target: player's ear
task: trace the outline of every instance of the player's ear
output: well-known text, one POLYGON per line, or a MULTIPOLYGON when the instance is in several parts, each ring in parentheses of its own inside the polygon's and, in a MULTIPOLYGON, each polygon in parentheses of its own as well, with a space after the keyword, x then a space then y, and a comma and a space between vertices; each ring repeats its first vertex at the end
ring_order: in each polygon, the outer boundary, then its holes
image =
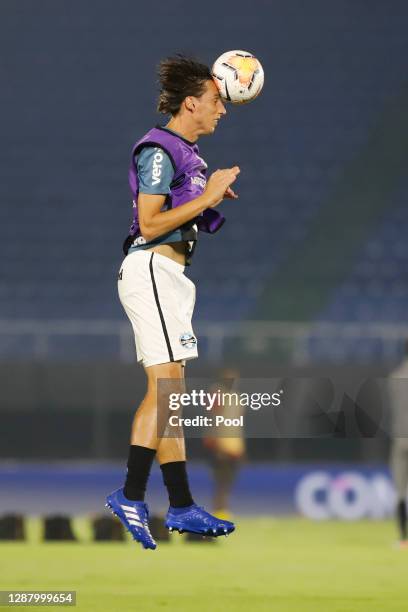
POLYGON ((196 106, 194 100, 192 96, 189 96, 185 98, 185 105, 188 111, 192 112, 195 110, 196 106))

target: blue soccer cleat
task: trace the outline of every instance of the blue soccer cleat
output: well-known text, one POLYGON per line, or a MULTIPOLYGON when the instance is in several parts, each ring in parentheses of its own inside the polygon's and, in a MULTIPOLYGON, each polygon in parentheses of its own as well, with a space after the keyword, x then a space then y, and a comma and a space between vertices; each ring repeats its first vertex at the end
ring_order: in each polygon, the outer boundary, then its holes
POLYGON ((126 498, 123 493, 123 488, 115 491, 108 496, 105 506, 111 510, 113 514, 117 516, 125 527, 132 535, 133 539, 141 543, 145 549, 155 549, 157 545, 150 532, 148 524, 148 507, 145 502, 133 501, 126 498))
POLYGON ((187 532, 199 534, 206 536, 218 537, 222 535, 227 536, 235 530, 235 526, 232 522, 225 520, 221 520, 207 512, 203 508, 194 504, 190 506, 182 508, 174 508, 170 506, 166 518, 165 526, 171 531, 176 530, 180 533, 187 532))

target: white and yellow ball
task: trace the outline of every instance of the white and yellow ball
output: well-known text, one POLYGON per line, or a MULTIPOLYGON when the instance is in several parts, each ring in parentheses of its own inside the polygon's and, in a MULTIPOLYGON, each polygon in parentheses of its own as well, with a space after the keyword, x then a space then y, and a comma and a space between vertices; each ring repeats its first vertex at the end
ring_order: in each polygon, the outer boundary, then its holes
POLYGON ((262 89, 264 82, 264 72, 260 61, 251 53, 239 50, 234 50, 223 53, 214 63, 212 69, 213 78, 220 92, 221 97, 224 101, 236 104, 242 104, 250 102, 258 96, 262 89))

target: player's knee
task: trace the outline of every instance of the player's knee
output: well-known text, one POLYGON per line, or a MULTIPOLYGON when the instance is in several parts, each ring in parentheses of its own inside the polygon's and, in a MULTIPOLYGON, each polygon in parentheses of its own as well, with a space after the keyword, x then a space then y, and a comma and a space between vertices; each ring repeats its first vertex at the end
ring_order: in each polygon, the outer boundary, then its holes
POLYGON ((162 396, 167 396, 173 393, 183 393, 185 389, 185 383, 181 363, 177 362, 168 362, 170 363, 161 364, 152 366, 146 369, 148 380, 148 393, 153 393, 155 397, 162 396))
POLYGON ((160 379, 179 379, 183 378, 183 372, 181 362, 170 362, 166 363, 160 364, 155 365, 145 368, 149 381, 152 380, 152 381, 160 379))

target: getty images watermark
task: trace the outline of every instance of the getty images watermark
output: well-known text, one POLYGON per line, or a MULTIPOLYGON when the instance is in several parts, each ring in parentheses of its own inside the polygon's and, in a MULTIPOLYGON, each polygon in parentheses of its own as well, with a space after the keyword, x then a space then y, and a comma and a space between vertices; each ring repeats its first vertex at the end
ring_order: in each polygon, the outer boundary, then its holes
POLYGON ((211 427, 244 427, 244 415, 241 410, 247 408, 257 411, 262 407, 280 406, 281 400, 280 392, 270 393, 252 393, 223 391, 219 389, 210 393, 202 389, 193 389, 188 392, 173 392, 169 394, 168 405, 170 411, 178 411, 178 414, 170 414, 169 419, 169 426, 175 426, 194 427, 198 426, 211 427), (180 409, 190 407, 201 408, 208 412, 220 412, 213 417, 199 414, 191 418, 179 415, 180 409))
POLYGON ((206 437, 289 438, 347 438, 408 437, 408 411, 406 399, 408 395, 408 380, 392 378, 355 378, 337 380, 326 376, 309 378, 288 378, 218 380, 199 378, 176 380, 160 379, 158 386, 157 432, 159 437, 177 437, 181 435, 194 438, 206 437))

